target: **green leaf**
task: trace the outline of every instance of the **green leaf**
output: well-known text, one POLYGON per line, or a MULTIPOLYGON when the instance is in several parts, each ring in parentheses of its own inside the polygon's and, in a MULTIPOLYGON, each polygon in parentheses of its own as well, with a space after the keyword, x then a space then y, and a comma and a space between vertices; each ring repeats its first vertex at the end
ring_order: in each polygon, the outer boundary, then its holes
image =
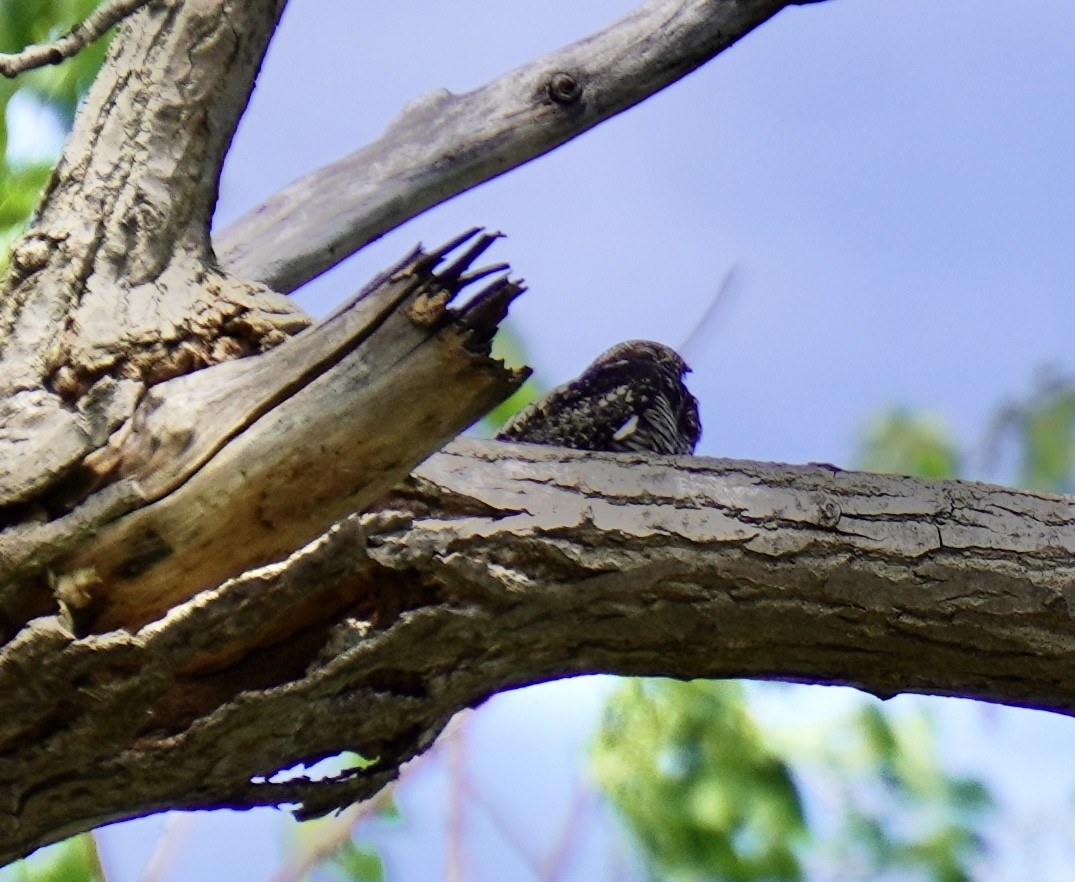
POLYGON ((86 833, 76 836, 45 849, 28 858, 13 865, 17 869, 19 882, 105 882, 93 834, 86 833))
MULTIPOLYGON (((481 435, 492 436, 512 416, 528 404, 540 397, 544 391, 532 376, 507 399, 487 414, 479 424, 481 435)), ((511 328, 501 327, 494 339, 492 349, 492 357, 503 361, 508 367, 517 368, 526 364, 526 357, 523 345, 517 334, 511 328)))
MULTIPOLYGON (((107 50, 108 37, 104 37, 64 63, 27 72, 12 80, 0 79, 0 222, 0 272, 6 266, 10 244, 24 229, 51 171, 51 162, 16 163, 8 153, 8 107, 12 98, 20 91, 54 111, 65 126, 70 126, 78 103, 96 76, 107 50)), ((97 0, 0 0, 0 52, 16 52, 30 45, 49 41, 65 33, 89 15, 97 5, 97 0)))
POLYGON ((996 416, 990 438, 994 447, 1007 438, 1013 439, 1017 446, 1020 463, 1018 482, 1023 487, 1062 493, 1075 493, 1075 379, 1066 377, 1051 369, 1042 369, 1036 377, 1027 399, 1002 407, 996 416))
POLYGON ((848 713, 795 725, 786 731, 762 728, 753 717, 739 684, 648 680, 627 682, 610 701, 594 747, 594 774, 643 851, 653 877, 674 880, 770 880, 803 878, 805 866, 823 869, 826 878, 961 880, 970 877, 969 864, 984 849, 976 830, 993 802, 983 783, 949 774, 938 763, 931 724, 924 713, 889 713, 882 704, 864 699, 848 713), (810 785, 801 793, 794 767, 810 785))
POLYGON ((961 474, 961 457, 949 432, 938 418, 904 409, 894 408, 881 413, 870 422, 861 439, 855 460, 857 468, 882 473, 909 475, 930 478, 953 478, 961 474))
MULTIPOLYGON (((54 40, 85 19, 98 5, 98 0, 37 0, 31 3, 24 0, 0 0, 0 51, 16 52, 30 45, 54 40)), ((15 88, 24 88, 56 109, 69 126, 78 102, 93 80, 104 58, 110 37, 107 35, 60 64, 43 67, 20 75, 15 82, 15 88)))
POLYGON ((805 825, 799 797, 788 768, 768 750, 744 703, 741 687, 736 683, 639 680, 626 682, 610 701, 593 749, 594 770, 598 781, 643 848, 656 874, 667 879, 798 880, 802 874, 795 851, 805 825))
POLYGON ((349 840, 332 855, 331 863, 349 879, 355 882, 384 882, 385 877, 383 863, 379 854, 374 850, 356 845, 353 841, 349 840))

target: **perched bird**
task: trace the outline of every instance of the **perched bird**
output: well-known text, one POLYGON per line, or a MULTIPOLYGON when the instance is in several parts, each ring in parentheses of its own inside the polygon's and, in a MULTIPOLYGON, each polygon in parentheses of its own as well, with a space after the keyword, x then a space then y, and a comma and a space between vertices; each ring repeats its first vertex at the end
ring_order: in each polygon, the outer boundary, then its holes
POLYGON ((600 356, 576 379, 557 387, 520 411, 505 425, 497 436, 500 440, 562 446, 579 449, 610 452, 645 451, 662 454, 692 454, 701 434, 697 401, 683 383, 683 376, 690 370, 677 352, 662 344, 641 339, 619 343, 600 356))

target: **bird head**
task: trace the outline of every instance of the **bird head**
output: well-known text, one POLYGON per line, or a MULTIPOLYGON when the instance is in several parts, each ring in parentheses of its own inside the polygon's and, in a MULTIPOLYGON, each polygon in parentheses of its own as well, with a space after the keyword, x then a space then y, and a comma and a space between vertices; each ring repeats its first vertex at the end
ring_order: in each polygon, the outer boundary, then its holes
POLYGON ((594 368, 643 362, 656 365, 680 378, 691 370, 677 352, 671 348, 658 342, 646 340, 630 340, 616 344, 596 359, 593 363, 594 368))

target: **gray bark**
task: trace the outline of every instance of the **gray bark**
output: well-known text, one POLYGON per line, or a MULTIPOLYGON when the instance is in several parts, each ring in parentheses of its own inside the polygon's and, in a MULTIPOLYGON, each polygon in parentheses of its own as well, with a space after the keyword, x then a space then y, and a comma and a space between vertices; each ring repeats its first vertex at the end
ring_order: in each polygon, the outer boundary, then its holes
POLYGON ((221 162, 284 0, 156 0, 128 19, 80 116, 32 228, 16 246, 0 298, 0 859, 8 860, 73 832, 162 809, 297 803, 305 817, 372 794, 429 744, 454 712, 504 688, 592 671, 689 677, 753 676, 856 685, 882 695, 907 690, 972 696, 1070 713, 1072 527, 1070 500, 955 482, 926 482, 784 466, 576 453, 463 441, 417 465, 510 392, 523 377, 488 358, 489 339, 520 286, 502 275, 463 305, 451 299, 477 279, 469 267, 490 239, 412 254, 318 327, 264 281, 289 289, 412 213, 545 151, 691 70, 788 4, 777 0, 652 1, 604 32, 464 97, 439 96, 411 106, 377 146, 288 190, 225 236, 228 270, 217 263, 207 231, 221 162), (376 762, 328 781, 272 781, 277 770, 353 749, 376 762), (376 157, 349 187, 338 175, 376 157))
POLYGON ((417 214, 551 150, 684 77, 787 6, 821 2, 815 0, 648 0, 602 31, 524 65, 470 93, 457 95, 443 89, 425 95, 406 107, 379 140, 294 182, 220 232, 214 241, 224 265, 241 276, 263 282, 279 291, 291 291, 417 214))
POLYGON ((300 817, 318 814, 371 795, 397 774, 401 764, 428 746, 453 713, 505 688, 590 672, 695 677, 754 677, 850 685, 884 696, 904 691, 967 696, 1070 713, 1075 711, 1071 604, 1075 531, 1069 499, 967 482, 939 482, 801 467, 706 459, 587 453, 492 442, 459 441, 425 462, 374 510, 349 518, 287 560, 252 571, 174 607, 166 618, 145 627, 77 637, 49 617, 31 622, 0 655, 1 839, 9 858, 55 836, 151 810, 298 803, 300 817), (324 781, 271 782, 275 772, 347 750, 377 762, 324 781))

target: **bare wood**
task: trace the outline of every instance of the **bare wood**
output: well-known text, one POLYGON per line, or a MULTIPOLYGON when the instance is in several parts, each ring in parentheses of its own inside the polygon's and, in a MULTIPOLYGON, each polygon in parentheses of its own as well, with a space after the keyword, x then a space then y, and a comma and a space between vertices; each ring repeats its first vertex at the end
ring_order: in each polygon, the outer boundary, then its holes
POLYGON ((132 415, 144 387, 212 364, 269 349, 309 324, 309 319, 289 301, 262 286, 230 276, 214 264, 207 234, 222 160, 285 0, 158 1, 125 20, 110 48, 108 59, 79 113, 30 230, 15 244, 0 294, 0 486, 0 505, 22 504, 46 489, 132 415))
POLYGON ((376 501, 427 455, 510 394, 526 376, 488 358, 492 335, 521 286, 501 277, 458 310, 448 304, 470 277, 463 271, 496 237, 484 235, 439 274, 435 269, 447 252, 415 253, 378 280, 330 320, 264 355, 217 366, 156 386, 141 403, 128 428, 68 479, 76 488, 105 486, 69 515, 0 533, 0 599, 17 595, 18 603, 7 602, 7 630, 20 623, 19 609, 39 610, 53 591, 81 629, 135 628, 157 618, 171 607, 246 570, 282 558, 318 535, 342 516, 376 501), (35 584, 41 602, 27 600, 35 584))
POLYGON ((433 456, 376 512, 348 519, 282 564, 271 565, 197 596, 146 629, 76 639, 51 618, 33 621, 0 655, 0 858, 7 859, 70 832, 168 807, 234 807, 297 802, 304 817, 373 794, 432 740, 454 712, 505 688, 587 672, 698 677, 753 677, 852 685, 885 696, 904 691, 966 696, 1075 714, 1075 624, 1072 619, 1075 531, 1070 499, 967 482, 940 482, 738 461, 599 454, 464 440, 433 456), (379 761, 369 769, 325 781, 270 782, 276 770, 353 749, 379 761))
POLYGON ((11 78, 32 69, 57 64, 75 55, 88 45, 101 37, 114 25, 147 4, 151 0, 110 0, 94 10, 86 20, 77 24, 65 35, 48 43, 29 46, 16 53, 0 53, 0 75, 11 78))
POLYGON ((214 243, 223 264, 242 277, 257 280, 280 292, 292 291, 398 225, 425 210, 543 154, 634 105, 685 76, 786 7, 819 0, 650 0, 604 30, 531 62, 467 94, 457 95, 443 89, 426 95, 407 106, 378 141, 297 180, 217 234, 214 243))
MULTIPOLYGON (((32 230, 16 246, 0 298, 0 622, 7 630, 0 665, 0 861, 95 825, 165 809, 296 803, 307 817, 373 794, 433 740, 454 712, 504 688, 591 671, 695 677, 745 676, 855 685, 884 696, 904 690, 959 695, 1075 713, 1072 500, 959 482, 942 483, 716 460, 659 460, 463 442, 431 458, 383 500, 385 489, 514 381, 467 346, 475 337, 484 344, 516 287, 503 279, 468 309, 445 307, 463 272, 390 274, 375 293, 316 329, 280 295, 218 267, 206 234, 221 160, 284 0, 159 0, 128 20, 80 117, 32 230), (273 781, 277 770, 353 749, 377 762, 329 781, 273 781), (346 510, 367 508, 292 553, 346 510)), ((228 239, 232 265, 286 289, 423 208, 542 153, 684 74, 790 3, 773 0, 651 0, 611 29, 463 97, 439 93, 410 107, 378 144, 315 177, 302 199, 289 191, 228 239), (364 178, 354 164, 385 165, 364 178)))

